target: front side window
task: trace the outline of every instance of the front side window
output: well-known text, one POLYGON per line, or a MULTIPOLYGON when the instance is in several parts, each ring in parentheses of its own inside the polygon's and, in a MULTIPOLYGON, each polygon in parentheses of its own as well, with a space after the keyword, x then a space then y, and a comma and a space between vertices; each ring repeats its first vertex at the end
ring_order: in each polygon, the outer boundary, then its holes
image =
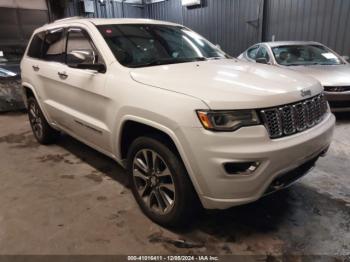
POLYGON ((203 60, 213 58, 224 58, 228 57, 225 53, 211 44, 206 40, 194 32, 182 27, 165 25, 141 24, 114 24, 110 25, 105 25, 97 26, 117 60, 123 65, 129 67, 140 67, 166 64, 179 63, 203 60))
POLYGON ((60 28, 61 29, 55 29, 47 32, 43 45, 42 50, 42 58, 47 61, 51 61, 64 63, 65 61, 65 34, 64 29, 60 28))
POLYGON ((67 41, 67 61, 66 61, 68 65, 81 64, 91 64, 102 63, 101 58, 93 44, 90 37, 86 31, 79 28, 72 28, 68 30, 67 41))
POLYGON ((273 53, 278 64, 288 66, 311 65, 338 65, 343 63, 339 57, 334 53, 327 48, 323 46, 319 45, 290 45, 286 46, 280 46, 272 48, 273 53))

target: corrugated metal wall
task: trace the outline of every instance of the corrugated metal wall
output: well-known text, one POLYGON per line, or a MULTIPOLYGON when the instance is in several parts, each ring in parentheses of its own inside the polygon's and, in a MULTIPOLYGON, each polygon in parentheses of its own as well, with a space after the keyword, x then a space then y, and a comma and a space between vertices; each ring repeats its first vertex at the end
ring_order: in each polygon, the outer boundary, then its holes
MULTIPOLYGON (((96 17, 124 17, 147 18, 170 21, 182 24, 200 33, 211 41, 220 45, 224 51, 232 55, 237 55, 256 42, 270 40, 274 34, 276 40, 309 40, 318 41, 329 46, 341 54, 350 55, 350 0, 202 0, 201 6, 189 7, 182 7, 181 0, 169 0, 147 5, 143 8, 129 4, 123 4, 109 0, 105 0, 105 4, 101 5, 98 1, 94 0, 95 13, 87 16, 96 17)), ((69 0, 64 16, 82 15, 80 0, 69 0)))
POLYGON ((0 46, 12 46, 10 45, 19 46, 25 46, 32 33, 34 29, 48 22, 49 18, 48 16, 48 12, 45 0, 38 0, 32 1, 32 4, 28 4, 28 2, 12 1, 14 0, 0 3, 0 46))
POLYGON ((255 43, 261 39, 261 21, 263 6, 263 0, 204 0, 200 6, 190 7, 181 7, 181 0, 170 0, 153 4, 147 6, 148 17, 154 19, 165 20, 183 24, 201 34, 212 42, 220 45, 223 50, 232 55, 237 55, 247 47, 255 43))
POLYGON ((271 40, 274 34, 276 40, 309 40, 321 42, 341 54, 350 54, 350 0, 266 0, 266 17, 265 40, 271 40))
MULTIPOLYGON (((124 12, 121 2, 107 1, 102 6, 97 0, 94 1, 95 13, 86 15, 90 17, 129 17, 148 18, 175 22, 185 25, 201 34, 215 44, 219 44, 223 50, 232 55, 237 55, 248 46, 253 44, 261 39, 261 26, 262 8, 263 0, 203 0, 201 6, 191 7, 182 7, 181 0, 169 0, 162 2, 146 5, 145 8, 136 7, 130 4, 124 4, 124 12)), ((77 0, 71 0, 66 9, 65 16, 73 16, 82 14, 81 7, 81 1, 77 0)))
POLYGON ((339 53, 345 55, 350 55, 350 0, 230 0, 202 0, 203 4, 198 7, 187 8, 181 6, 181 0, 167 0, 167 1, 149 5, 147 7, 147 15, 149 18, 172 21, 183 24, 197 31, 213 42, 221 45, 222 49, 233 55, 237 55, 255 42, 272 39, 273 34, 276 40, 311 40, 320 42, 330 47, 339 53), (247 22, 260 18, 255 23, 256 28, 247 22), (262 5, 265 5, 265 14, 263 15, 262 5), (262 28, 262 18, 264 15, 264 28, 262 28))
POLYGON ((183 24, 182 9, 181 1, 174 0, 170 1, 159 2, 154 4, 147 5, 147 10, 146 8, 147 15, 149 18, 154 19, 168 21, 176 23, 183 24))
POLYGON ((94 5, 95 13, 88 14, 84 14, 82 10, 82 2, 79 0, 70 0, 65 11, 65 16, 69 17, 70 16, 83 16, 101 18, 120 18, 124 17, 129 18, 144 18, 144 7, 139 6, 131 4, 124 3, 113 1, 104 1, 104 4, 100 4, 98 0, 94 0, 94 5))

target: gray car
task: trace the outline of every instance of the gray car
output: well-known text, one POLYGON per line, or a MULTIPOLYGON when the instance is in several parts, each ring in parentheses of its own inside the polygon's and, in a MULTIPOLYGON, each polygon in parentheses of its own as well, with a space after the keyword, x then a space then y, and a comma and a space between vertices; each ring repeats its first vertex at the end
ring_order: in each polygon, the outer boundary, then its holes
POLYGON ((237 58, 252 62, 259 63, 288 68, 316 78, 324 87, 328 100, 333 111, 350 111, 350 65, 347 61, 348 57, 342 57, 329 48, 319 43, 315 42, 286 41, 282 42, 266 42, 253 45, 237 58))

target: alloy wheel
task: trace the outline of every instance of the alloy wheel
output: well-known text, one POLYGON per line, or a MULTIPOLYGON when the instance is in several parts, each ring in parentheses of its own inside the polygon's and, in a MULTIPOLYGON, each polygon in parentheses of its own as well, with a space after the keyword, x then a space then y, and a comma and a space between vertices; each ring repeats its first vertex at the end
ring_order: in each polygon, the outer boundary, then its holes
POLYGON ((169 213, 173 209, 176 199, 175 186, 172 174, 166 163, 160 155, 151 149, 143 149, 138 151, 133 160, 133 167, 132 172, 133 178, 137 191, 147 208, 156 213, 162 215, 169 213))
POLYGON ((31 125, 33 129, 33 131, 36 137, 41 138, 43 134, 43 129, 42 120, 40 116, 39 108, 38 107, 35 103, 31 103, 29 109, 29 117, 31 125))

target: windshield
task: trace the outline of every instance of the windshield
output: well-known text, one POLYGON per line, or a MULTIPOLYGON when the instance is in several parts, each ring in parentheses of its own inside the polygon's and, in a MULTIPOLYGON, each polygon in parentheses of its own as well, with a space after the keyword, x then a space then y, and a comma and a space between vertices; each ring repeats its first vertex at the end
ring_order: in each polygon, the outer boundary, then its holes
POLYGON ((180 63, 198 61, 209 59, 229 58, 225 53, 194 32, 179 26, 175 26, 152 24, 114 24, 110 25, 101 25, 97 27, 106 41, 117 60, 123 65, 129 67, 141 67, 168 64, 180 63))
POLYGON ((24 48, 23 47, 7 46, 0 46, 0 62, 1 64, 12 63, 19 63, 22 57, 24 52, 24 48))
POLYGON ((311 65, 336 65, 343 64, 340 58, 334 53, 327 48, 323 46, 319 45, 290 45, 286 46, 280 46, 272 48, 273 53, 278 64, 288 66, 311 65))

